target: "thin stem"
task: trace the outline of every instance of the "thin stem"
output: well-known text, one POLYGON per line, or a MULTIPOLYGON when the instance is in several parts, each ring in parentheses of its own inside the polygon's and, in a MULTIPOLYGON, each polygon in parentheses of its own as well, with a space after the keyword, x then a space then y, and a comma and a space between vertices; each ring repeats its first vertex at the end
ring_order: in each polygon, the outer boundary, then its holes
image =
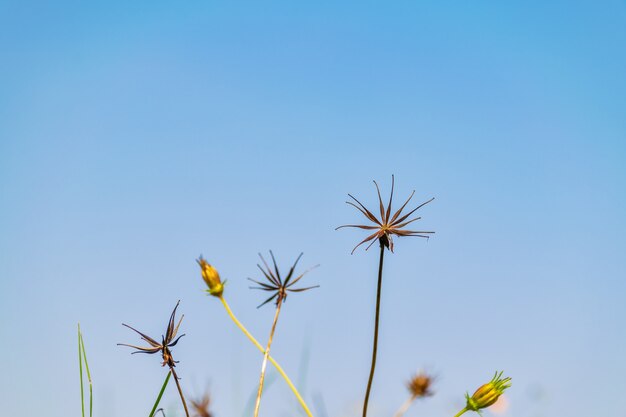
POLYGON ((182 390, 179 383, 179 379, 173 367, 170 368, 170 369, 176 383, 184 408, 186 416, 189 417, 189 413, 184 396, 182 392, 182 390))
POLYGON ((85 415, 84 404, 84 398, 83 377, 82 354, 81 355, 82 350, 81 335, 80 328, 80 324, 78 324, 78 353, 79 363, 80 383, 81 403, 82 417, 86 416, 85 415))
POLYGON ((156 411, 164 392, 167 385, 172 374, 173 373, 169 372, 168 373, 162 386, 157 398, 151 411, 149 415, 149 417, 153 417, 158 410, 156 411))
POLYGON ((394 415, 394 417, 400 417, 404 415, 416 398, 416 396, 412 395, 411 395, 402 405, 397 411, 394 415))
POLYGON ((271 346, 277 323, 282 304, 283 299, 282 292, 278 296, 275 314, 267 346, 264 353, 264 357, 262 365, 258 391, 256 401, 254 413, 254 417, 258 417, 265 376, 265 374, 271 346))
POLYGON ((363 417, 367 417, 367 410, 370 393, 374 375, 376 363, 378 339, 379 320, 382 279, 383 262, 385 246, 381 239, 380 244, 380 254, 378 276, 377 291, 376 304, 375 323, 372 358, 371 368, 364 401, 363 412, 363 417))
MULTIPOLYGON (((307 415, 309 417, 314 417, 297 389, 283 369, 270 355, 269 360, 285 381, 296 397, 299 403, 307 415)), ((230 308, 223 296, 220 296, 219 298, 228 314, 231 319, 236 325, 256 347, 261 353, 266 353, 263 347, 243 325, 236 317, 230 308)))
POLYGON ((467 408, 464 408, 453 417, 459 417, 466 412, 469 411, 467 408))
POLYGON ((89 416, 92 417, 93 413, 93 392, 92 381, 88 364, 85 347, 84 340, 81 332, 79 330, 79 335, 81 348, 88 380, 89 384, 89 416))

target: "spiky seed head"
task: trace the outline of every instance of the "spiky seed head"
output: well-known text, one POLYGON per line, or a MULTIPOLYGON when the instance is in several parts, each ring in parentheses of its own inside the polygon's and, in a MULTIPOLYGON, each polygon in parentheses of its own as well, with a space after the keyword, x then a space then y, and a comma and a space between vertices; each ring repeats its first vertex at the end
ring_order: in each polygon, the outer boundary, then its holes
POLYGON ((197 261, 201 269, 202 277, 209 289, 207 291, 212 295, 218 297, 222 295, 224 290, 224 286, 222 282, 219 274, 217 270, 204 259, 205 258, 200 257, 197 261))
POLYGON ((426 373, 422 371, 411 378, 407 383, 407 387, 413 397, 416 398, 424 397, 433 395, 431 388, 434 378, 426 373))
POLYGON ((498 373, 497 370, 491 381, 479 387, 471 397, 467 393, 466 396, 467 403, 466 407, 468 410, 475 411, 488 407, 494 404, 506 389, 511 386, 511 377, 502 378, 503 372, 498 373))

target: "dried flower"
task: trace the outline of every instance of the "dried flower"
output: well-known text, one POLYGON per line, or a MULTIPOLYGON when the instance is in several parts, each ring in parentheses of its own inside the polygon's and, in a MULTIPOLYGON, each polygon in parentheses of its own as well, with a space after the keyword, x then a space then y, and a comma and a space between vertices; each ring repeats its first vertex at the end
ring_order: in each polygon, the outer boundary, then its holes
POLYGON ((378 195, 380 214, 380 220, 351 194, 347 195, 359 205, 347 200, 346 203, 353 206, 361 212, 368 219, 375 225, 345 225, 337 227, 335 230, 346 227, 358 228, 368 230, 376 230, 353 248, 352 253, 361 245, 369 241, 372 241, 366 250, 373 245, 376 240, 393 252, 393 241, 391 235, 404 236, 415 236, 425 238, 429 238, 428 234, 435 233, 431 231, 420 231, 402 230, 406 226, 422 217, 417 217, 410 220, 407 220, 415 211, 434 200, 433 198, 421 204, 407 214, 400 216, 403 210, 411 199, 415 192, 414 190, 405 203, 391 216, 391 208, 394 186, 394 177, 392 174, 392 184, 389 202, 385 210, 378 185, 374 180, 378 195))
POLYGON ((177 325, 175 325, 175 313, 180 302, 179 300, 171 314, 167 329, 165 334, 162 338, 162 342, 160 343, 150 337, 128 325, 123 323, 123 326, 127 327, 139 334, 143 340, 147 342, 150 346, 148 347, 143 347, 127 344, 118 343, 118 345, 131 347, 138 350, 133 353, 142 353, 153 354, 159 352, 161 352, 163 360, 162 366, 168 365, 172 369, 177 361, 173 360, 171 353, 170 348, 176 345, 179 339, 185 335, 183 334, 174 340, 176 336, 184 315, 180 319, 177 325))
POLYGON ((221 297, 224 289, 224 285, 221 280, 218 271, 211 265, 201 256, 197 261, 201 269, 201 273, 203 278, 205 282, 209 288, 207 291, 212 295, 217 297, 221 297))
POLYGON ((292 288, 306 273, 318 266, 317 265, 304 272, 292 280, 296 266, 303 254, 303 253, 300 254, 286 276, 284 280, 282 280, 272 251, 270 249, 270 254, 273 262, 274 270, 271 269, 261 254, 259 252, 259 255, 265 267, 265 269, 258 264, 256 265, 261 271, 268 282, 268 283, 261 282, 248 278, 251 281, 259 285, 259 287, 250 287, 253 289, 258 289, 269 292, 273 292, 275 293, 256 308, 258 308, 275 299, 275 297, 277 306, 281 301, 285 301, 288 292, 300 292, 319 287, 319 285, 296 289, 292 288))
POLYGON ((423 397, 432 396, 431 386, 435 378, 422 371, 411 378, 407 383, 407 387, 413 398, 418 398, 423 397))
POLYGON ((213 417, 212 413, 210 413, 209 408, 211 401, 211 397, 207 391, 201 398, 197 400, 191 399, 190 401, 192 405, 195 417, 213 417))
POLYGON ((466 398, 467 402, 466 407, 467 410, 476 411, 490 406, 495 403, 502 393, 511 386, 511 377, 502 378, 502 370, 499 374, 497 371, 490 382, 479 387, 471 397, 466 392, 466 398))
POLYGON ((175 314, 181 300, 179 300, 172 312, 169 320, 165 335, 162 335, 162 342, 160 343, 150 337, 128 325, 123 323, 123 325, 129 328, 139 334, 143 340, 147 342, 150 346, 144 347, 126 344, 117 344, 123 346, 129 346, 138 350, 133 353, 142 353, 153 354, 161 351, 163 361, 162 366, 168 365, 171 373, 174 378, 184 409, 186 417, 189 417, 187 405, 180 385, 178 376, 174 368, 178 362, 173 359, 170 348, 176 345, 180 339, 184 334, 176 338, 178 330, 184 316, 181 316, 179 322, 175 326, 175 314))

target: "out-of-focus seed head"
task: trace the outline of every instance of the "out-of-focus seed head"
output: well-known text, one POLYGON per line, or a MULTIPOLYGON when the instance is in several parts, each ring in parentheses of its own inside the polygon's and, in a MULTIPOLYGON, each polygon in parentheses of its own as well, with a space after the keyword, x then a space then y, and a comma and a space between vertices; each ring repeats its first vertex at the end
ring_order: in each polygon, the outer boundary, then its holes
POLYGON ((511 377, 502 378, 503 372, 496 372, 491 381, 479 387, 471 397, 467 393, 466 396, 467 403, 466 407, 468 410, 475 411, 488 407, 494 404, 506 389, 511 386, 511 377))
POLYGON ((220 276, 217 270, 204 259, 205 258, 200 257, 197 262, 201 269, 202 277, 209 289, 208 290, 209 293, 214 296, 219 297, 223 294, 224 289, 224 285, 221 280, 220 276))
POLYGON ((431 396, 434 394, 431 390, 432 385, 434 378, 426 373, 422 371, 417 374, 410 379, 407 383, 407 387, 413 397, 416 398, 431 396))

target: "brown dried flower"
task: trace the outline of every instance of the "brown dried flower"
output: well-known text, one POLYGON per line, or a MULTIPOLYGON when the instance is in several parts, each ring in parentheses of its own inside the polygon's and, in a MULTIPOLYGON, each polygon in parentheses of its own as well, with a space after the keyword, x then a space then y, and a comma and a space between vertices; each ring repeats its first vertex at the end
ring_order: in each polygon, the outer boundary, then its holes
POLYGON ((391 213, 391 208, 394 186, 394 177, 392 174, 392 184, 389 202, 385 210, 378 185, 374 180, 378 195, 380 214, 380 220, 351 194, 347 195, 358 204, 346 200, 346 203, 353 206, 363 214, 363 215, 375 225, 343 225, 336 228, 335 230, 346 227, 358 228, 368 230, 376 230, 353 248, 352 253, 361 245, 369 241, 372 241, 366 250, 373 245, 376 240, 393 252, 393 241, 391 235, 404 236, 415 236, 425 238, 429 238, 428 234, 433 234, 433 231, 417 231, 405 230, 402 228, 415 221, 422 218, 418 217, 407 220, 415 211, 434 200, 433 198, 421 204, 407 214, 400 216, 403 210, 411 199, 415 192, 414 190, 407 200, 392 216, 391 213))
POLYGON ((184 315, 180 319, 177 325, 175 325, 175 313, 180 302, 179 300, 171 314, 167 329, 161 343, 128 325, 123 323, 123 326, 127 327, 139 334, 143 340, 147 342, 150 346, 148 347, 143 347, 127 344, 118 343, 118 345, 131 347, 138 350, 133 353, 142 353, 153 354, 159 352, 161 352, 163 360, 163 366, 167 365, 171 368, 173 368, 177 362, 173 360, 171 353, 170 348, 176 345, 179 339, 185 335, 183 334, 174 340, 176 336, 184 315))
POLYGON ((422 371, 412 377, 407 383, 407 387, 413 398, 417 398, 431 396, 434 394, 431 390, 431 388, 434 378, 426 373, 422 371))

